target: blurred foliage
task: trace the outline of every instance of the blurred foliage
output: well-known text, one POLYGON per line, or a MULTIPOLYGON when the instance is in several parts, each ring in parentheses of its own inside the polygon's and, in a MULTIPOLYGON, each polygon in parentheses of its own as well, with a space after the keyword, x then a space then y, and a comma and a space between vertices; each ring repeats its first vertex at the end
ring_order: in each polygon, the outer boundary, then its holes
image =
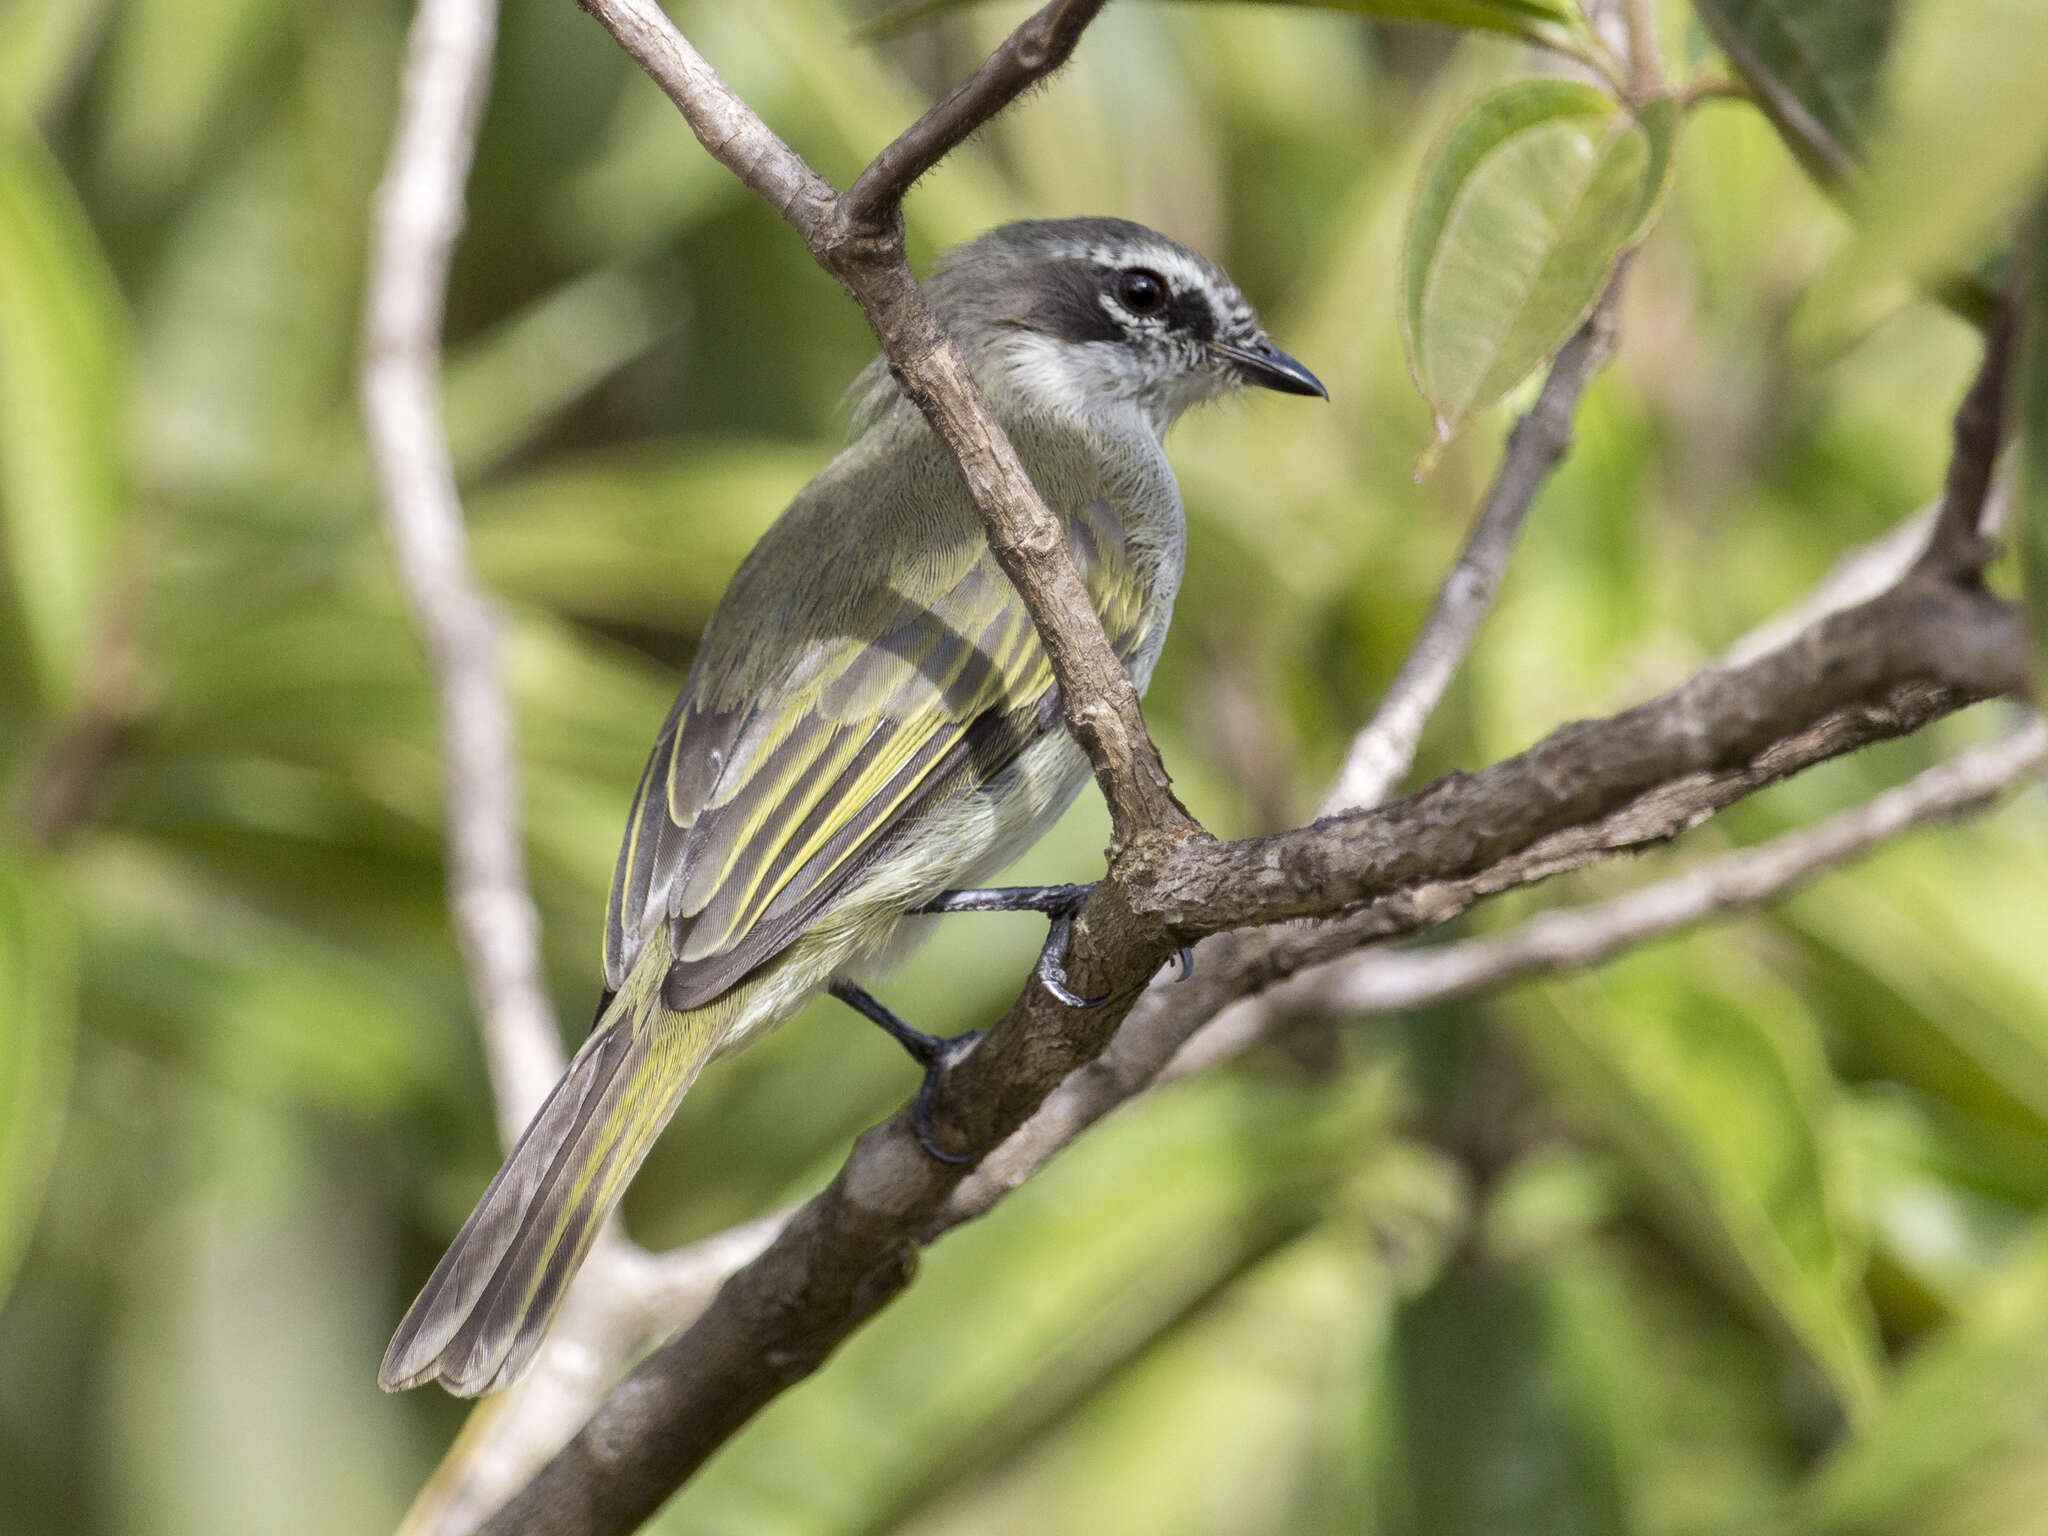
MULTIPOLYGON (((690 1532, 969 1533, 2004 1533, 2048 1530, 2048 817, 2034 792, 1986 819, 1917 837, 1758 916, 1576 976, 1409 1018, 1316 1022, 1240 1069, 1168 1090, 1116 1116, 985 1221, 935 1248, 914 1291, 751 1427, 657 1524, 690 1532)), ((390 1527, 458 1426, 459 1404, 374 1390, 383 1339, 499 1156, 442 892, 432 702, 381 543, 349 387, 368 199, 383 157, 407 7, 387 0, 0 0, 0 1287, 0 1533, 358 1532, 390 1527)), ((1066 72, 927 177, 908 207, 919 259, 1004 218, 1108 211, 1156 223, 1220 257, 1335 403, 1244 400, 1178 436, 1192 564, 1149 711, 1190 806, 1222 834, 1304 815, 1422 615, 1538 363, 1639 228, 1616 365, 1588 393, 1573 454, 1540 501, 1495 618, 1430 735, 1423 772, 1471 766, 1678 679, 1935 492, 1976 336, 1907 289, 1816 351, 1795 319, 1823 292, 1976 266, 2040 176, 2039 6, 1998 0, 1710 0, 1657 13, 1674 82, 1734 66, 1759 104, 1604 103, 1530 152, 1555 171, 1626 182, 1538 316, 1403 272, 1420 187, 1439 239, 1525 213, 1505 127, 1455 167, 1435 159, 1489 90, 1587 102, 1520 33, 1599 59, 1584 23, 1535 0, 1331 6, 1114 5, 1066 72), (1504 389, 1418 485, 1409 470, 1435 433, 1403 348, 1478 346, 1460 410, 1504 389), (1871 224, 1861 237, 1830 192, 1869 147, 1871 224), (1385 26, 1422 13, 1487 30, 1385 26)), ((573 1026, 594 1001, 603 896, 630 787, 707 613, 747 546, 839 439, 838 394, 872 352, 862 321, 774 217, 708 161, 610 41, 564 0, 509 0, 451 301, 448 407, 480 565, 508 612, 535 878, 559 1008, 573 1026)), ((811 1190, 912 1081, 894 1046, 827 1004, 700 1083, 628 1201, 641 1237, 677 1243, 811 1190)), ((827 0, 676 7, 718 68, 826 173, 841 179, 1015 23, 1017 7, 961 8, 868 44, 827 0)), ((1039 935, 1024 918, 951 921, 887 991, 924 1028, 982 1024, 1012 993, 1039 935)), ((1807 822, 2000 727, 1991 707, 1777 789, 1690 836, 1684 858, 1807 822)), ((1107 831, 1091 796, 1017 875, 1086 878, 1107 831)), ((1476 927, 1657 874, 1663 855, 1495 904, 1476 927)), ((1463 260, 1479 281, 1503 276, 1485 238, 1463 260)))

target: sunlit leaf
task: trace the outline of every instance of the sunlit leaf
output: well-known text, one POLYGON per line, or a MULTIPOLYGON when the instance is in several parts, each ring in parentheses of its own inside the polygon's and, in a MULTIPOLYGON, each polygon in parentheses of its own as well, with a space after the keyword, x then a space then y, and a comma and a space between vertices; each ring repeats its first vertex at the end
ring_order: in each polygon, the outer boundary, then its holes
POLYGON ((0 854, 0 1298, 4 1298, 35 1223, 65 1117, 75 1012, 76 960, 68 899, 57 877, 47 870, 33 868, 0 854))
MULTIPOLYGON (((1426 23, 1498 32, 1540 40, 1562 38, 1572 27, 1572 12, 1567 5, 1546 0, 1265 0, 1265 3, 1344 11, 1386 21, 1426 23)), ((860 27, 860 35, 869 38, 885 37, 937 15, 976 3, 980 0, 905 0, 887 7, 860 27)))
POLYGON ((1806 1536, 2027 1536, 2043 1530, 2043 1491, 2048 1484, 2048 1331, 2048 1231, 2038 1231, 1967 1300, 1957 1321, 1930 1340, 1906 1362, 1881 1412, 1821 1467, 1780 1529, 1806 1536))
POLYGON ((72 699, 95 626, 95 605, 122 492, 123 319, 119 299, 96 239, 61 172, 32 136, 0 133, 0 524, 15 596, 46 697, 59 705, 72 699))
POLYGON ((1406 240, 1404 319, 1413 373, 1434 414, 1439 442, 1447 440, 1470 412, 1492 403, 1562 345, 1590 309, 1616 260, 1644 231, 1667 181, 1674 116, 1665 102, 1635 118, 1608 95, 1588 85, 1547 80, 1519 82, 1483 97, 1459 121, 1424 178, 1406 240))
POLYGON ((1796 155, 1824 182, 1839 183, 1859 160, 1869 135, 1880 75, 1899 0, 1695 0, 1695 9, 1796 155))
POLYGON ((1793 996, 1718 947, 1722 964, 1710 974, 1704 952, 1688 967, 1671 951, 1636 956, 1591 981, 1544 988, 1552 1006, 1526 1021, 1516 1037, 1538 1066, 1628 1160, 1666 1217, 1758 1317, 1810 1360, 1851 1419, 1867 1412, 1877 1399, 1879 1359, 1871 1320, 1856 1289, 1863 1253, 1849 1232, 1830 1126, 1830 1087, 1810 1021, 1793 996))

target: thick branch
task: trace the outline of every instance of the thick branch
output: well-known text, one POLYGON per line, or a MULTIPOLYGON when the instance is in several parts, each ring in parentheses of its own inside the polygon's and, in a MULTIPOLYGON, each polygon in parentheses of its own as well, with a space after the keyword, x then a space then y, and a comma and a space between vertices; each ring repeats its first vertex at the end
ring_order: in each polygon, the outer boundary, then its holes
POLYGON ((838 195, 734 93, 650 0, 578 0, 664 89, 708 152, 770 202, 801 235, 812 255, 860 304, 898 381, 950 449, 987 531, 992 551, 1029 610, 1059 686, 1069 727, 1088 755, 1108 803, 1118 847, 1150 832, 1188 838, 1200 830, 1180 805, 1145 726, 1135 688, 1110 647, 1054 515, 1046 508, 956 348, 934 321, 909 270, 899 207, 907 187, 952 147, 1064 62, 1104 0, 1056 0, 1023 23, 970 80, 883 150, 846 194, 838 195))
MULTIPOLYGON (((1097 926, 1077 929, 1071 968, 1081 985, 1117 995, 1076 1030, 1034 987, 952 1077, 949 1098, 974 1145, 1004 1141, 1075 1067, 1095 1056, 1172 944, 1143 892, 1151 882, 1191 882, 1238 919, 1326 914, 1376 895, 1380 900, 1342 922, 1341 944, 1431 925, 1487 893, 1590 858, 1594 847, 1670 835, 1712 808, 1815 760, 1917 725, 1986 692, 1985 678, 2021 678, 2027 651, 2015 615, 1985 595, 1909 588, 1824 623, 1787 650, 1740 668, 1716 670, 1622 716, 1573 726, 1486 772, 1447 780, 1405 802, 1274 839, 1222 846, 1223 866, 1199 859, 1203 844, 1162 851, 1139 878, 1091 910, 1097 926), (1973 664, 1963 684, 1926 680, 1944 654, 1973 664), (1874 628, 1897 638, 1876 650, 1899 674, 1887 676, 1867 663, 1874 628), (1247 912, 1226 885, 1241 880, 1273 907, 1247 912), (1293 875, 1328 880, 1320 903, 1293 875)), ((864 1136, 831 1186, 803 1208, 761 1258, 735 1275, 693 1327, 634 1371, 578 1436, 488 1528, 504 1532, 629 1531, 757 1409, 822 1363, 829 1351, 908 1282, 917 1244, 960 1219, 951 1206, 961 1173, 923 1156, 902 1115, 864 1136)), ((1278 956, 1276 975, 1298 968, 1278 956)), ((1283 929, 1298 946, 1311 937, 1283 929)))
POLYGON ((475 992, 501 1134, 509 1146, 560 1075, 565 1064, 554 1016, 541 979, 538 917, 526 882, 511 718, 500 674, 496 618, 472 570, 440 406, 440 336, 449 260, 463 221, 463 190, 486 90, 496 18, 495 0, 423 0, 411 29, 396 138, 373 212, 359 393, 390 541, 409 610, 425 644, 437 691, 443 751, 451 911, 475 992))
POLYGON ((2011 608, 1987 595, 1919 574, 1874 601, 1824 619, 1794 643, 1745 665, 1707 669, 1656 700, 1606 720, 1566 725, 1523 755, 1470 775, 1455 775, 1392 807, 1317 823, 1306 829, 1228 844, 1193 844, 1176 849, 1142 899, 1148 913, 1183 940, 1246 925, 1321 914, 1428 882, 1468 874, 1521 850, 1542 835, 1591 822, 1672 780, 1739 767, 1826 715, 1868 701, 1903 683, 1947 684, 1977 697, 2024 690, 2022 623, 2011 608))
MULTIPOLYGON (((1680 827, 1787 771, 2024 681, 2027 649, 2012 612, 1988 596, 1922 573, 1873 603, 1821 622, 1791 646, 1742 666, 1710 670, 1654 702, 1608 720, 1569 726, 1507 764, 1442 782, 1406 803, 1224 848, 1196 838, 1138 838, 1145 830, 1191 831, 1157 771, 1148 780, 1135 748, 1150 746, 1131 700, 1134 735, 1118 715, 1114 686, 1090 697, 1104 712, 1093 716, 1062 670, 1076 734, 1089 748, 1116 815, 1122 852, 1076 926, 1068 970, 1075 983, 1112 1001, 1087 1015, 1065 1012, 1034 986, 950 1079, 951 1128, 967 1145, 994 1145, 1015 1131, 1074 1069, 1096 1058, 1177 940, 1241 925, 1334 919, 1282 928, 1269 950, 1314 959, 1313 945, 1418 930, 1488 893, 1680 827)), ((632 1373, 563 1452, 488 1527, 500 1531, 608 1532, 632 1529, 763 1404, 817 1367, 848 1334, 908 1284, 917 1245, 952 1222, 963 1174, 923 1156, 903 1114, 863 1136, 830 1188, 803 1207, 761 1256, 732 1277, 694 1325, 632 1373)), ((932 324, 909 277, 893 222, 885 232, 836 229, 806 240, 863 304, 900 379, 953 448, 1058 669, 1105 645, 1084 596, 1062 615, 1059 582, 1079 587, 1062 545, 1029 542, 1050 520, 1009 458, 957 355, 932 324)), ((749 167, 788 149, 768 135, 749 167)), ((698 133, 724 159, 734 144, 698 133)), ((693 82, 663 83, 682 102, 693 82)), ((602 18, 612 0, 584 0, 602 18)))
POLYGON ((1507 933, 1420 949, 1374 950, 1306 969, 1256 998, 1258 1006, 1227 1009, 1191 1038, 1162 1074, 1170 1078, 1207 1069, 1257 1043, 1274 1020, 1305 1013, 1375 1014, 1434 1006, 1536 976, 1593 966, 1628 948, 1732 913, 1767 906, 1819 875, 1863 856, 1904 831, 1973 810, 2040 772, 2048 760, 2048 725, 2038 715, 2002 740, 1972 749, 1824 822, 1709 861, 1697 869, 1585 907, 1542 913, 1507 933))

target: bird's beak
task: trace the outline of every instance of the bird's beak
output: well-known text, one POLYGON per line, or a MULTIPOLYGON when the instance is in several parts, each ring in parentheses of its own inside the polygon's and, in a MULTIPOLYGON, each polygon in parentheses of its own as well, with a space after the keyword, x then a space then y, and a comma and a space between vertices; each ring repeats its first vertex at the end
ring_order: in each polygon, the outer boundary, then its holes
POLYGON ((1224 359, 1250 384, 1284 393, 1329 398, 1327 389, 1307 367, 1269 342, 1262 340, 1249 347, 1220 342, 1210 342, 1211 350, 1224 359))

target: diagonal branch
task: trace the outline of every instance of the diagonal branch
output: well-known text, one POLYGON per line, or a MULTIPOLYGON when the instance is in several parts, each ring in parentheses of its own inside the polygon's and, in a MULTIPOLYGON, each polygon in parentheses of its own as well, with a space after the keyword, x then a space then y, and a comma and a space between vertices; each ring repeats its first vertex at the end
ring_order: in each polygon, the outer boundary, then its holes
MULTIPOLYGON (((1567 725, 1516 758, 1438 783, 1407 800, 1274 837, 1223 845, 1203 839, 1132 844, 1114 863, 1075 929, 1068 970, 1080 987, 1111 1000, 1090 1014, 1062 1011, 1042 989, 1028 986, 996 1031, 952 1075, 949 1117, 969 1145, 1000 1147, 1066 1079, 1099 1057, 1176 941, 1254 924, 1270 924, 1266 977, 1250 976, 1253 988, 1360 943, 1436 925, 1490 894, 1621 848, 1675 835, 1718 807, 1822 759, 1918 726, 1973 701, 2026 686, 2029 650, 2019 616, 1980 587, 1919 566, 1879 598, 1821 619, 1784 647, 1742 664, 1707 669, 1659 698, 1603 720, 1567 725), (1336 918, 1320 925, 1286 924, 1289 918, 1336 918)), ((628 1375, 581 1431, 486 1528, 498 1532, 616 1533, 634 1528, 764 1404, 817 1368, 840 1342, 909 1283, 918 1246, 962 1218, 964 1170, 924 1157, 904 1112, 863 1136, 829 1188, 802 1207, 758 1258, 733 1275, 694 1324, 628 1375)), ((1993 453, 1999 432, 1976 430, 1966 410, 1958 419, 1957 456, 1993 453)), ((1978 526, 1989 468, 1967 517, 1978 526)), ((1950 486, 1976 484, 1974 473, 1955 472, 1950 486)))
POLYGON ((1818 876, 1866 855, 1906 830, 1967 813, 2040 773, 2048 761, 2048 724, 2035 715, 2004 739, 1970 749, 1835 817, 1752 848, 1726 854, 1690 871, 1588 906, 1542 913, 1507 933, 1420 949, 1369 951, 1303 970, 1255 999, 1260 1006, 1227 1009, 1191 1038, 1160 1074, 1170 1079, 1206 1069, 1241 1053, 1267 1035, 1275 1022, 1306 1013, 1379 1014, 1435 1006, 1537 976, 1594 966, 1626 949, 1733 913, 1767 906, 1818 876))
POLYGON ((867 316, 896 379, 951 451, 985 527, 992 551, 1028 609, 1059 686, 1069 728, 1087 754, 1111 810, 1116 847, 1155 833, 1176 840, 1201 834, 1177 798, 1143 721, 1136 690, 1107 641, 1055 518, 1039 496, 959 353, 927 309, 908 265, 900 203, 914 179, 1026 89, 1061 66, 1106 0, 1055 0, 1023 23, 970 80, 885 148, 845 195, 837 193, 727 85, 651 0, 578 0, 669 95, 704 148, 774 206, 801 236, 815 260, 843 284, 867 316))
POLYGON ((1420 632, 1366 725, 1353 740, 1339 774, 1318 808, 1323 816, 1380 804, 1412 766, 1422 734, 1490 611, 1521 528, 1540 488, 1571 445, 1573 419, 1583 392, 1613 351, 1619 293, 1629 263, 1624 257, 1591 315, 1555 359, 1536 402, 1513 428, 1500 467, 1453 566, 1444 579, 1420 632))
MULTIPOLYGON (((1147 863, 1147 880, 1132 883, 1076 958, 1086 986, 1116 988, 1116 999, 1078 1026, 1039 1014, 1058 1011, 1033 988, 951 1079, 956 1116, 980 1146, 1005 1140, 1074 1069, 1096 1056, 1170 946, 1152 912, 1135 904, 1146 887, 1190 879, 1206 903, 1201 920, 1329 913, 1368 901, 1339 943, 1429 927, 1489 893, 1591 857, 1595 848, 1667 837, 1711 809, 1811 763, 1920 724, 2024 676, 2026 649, 2017 617, 1988 596, 1948 590, 1945 600, 1908 585, 1852 614, 1824 621, 1783 652, 1696 680, 1618 717, 1571 726, 1486 772, 1447 780, 1407 801, 1284 836, 1297 841, 1279 864, 1329 882, 1320 899, 1293 885, 1279 896, 1259 877, 1275 839, 1220 846, 1222 867, 1197 858, 1209 845, 1189 843, 1147 863), (1953 651, 1983 666, 1983 675, 1951 683, 1927 660, 1953 651), (1899 637, 1878 654, 1897 676, 1867 661, 1874 630, 1899 637)), ((902 1114, 863 1136, 830 1187, 802 1208, 760 1258, 733 1276, 694 1325, 632 1372, 564 1451, 486 1528, 500 1533, 630 1531, 758 1409, 821 1364, 834 1347, 908 1283, 917 1246, 974 1210, 953 1211, 963 1172, 925 1158, 902 1114)))
POLYGON ((463 222, 463 191, 487 87, 497 13, 495 0, 423 0, 410 31, 397 134, 373 211, 360 380, 361 405, 391 545, 408 608, 425 644, 437 691, 443 751, 451 911, 475 995, 502 1138, 510 1146, 565 1067, 557 1025, 541 978, 538 917, 527 884, 519 827, 519 788, 510 715, 500 670, 497 619, 472 570, 440 404, 440 341, 450 254, 463 222))

